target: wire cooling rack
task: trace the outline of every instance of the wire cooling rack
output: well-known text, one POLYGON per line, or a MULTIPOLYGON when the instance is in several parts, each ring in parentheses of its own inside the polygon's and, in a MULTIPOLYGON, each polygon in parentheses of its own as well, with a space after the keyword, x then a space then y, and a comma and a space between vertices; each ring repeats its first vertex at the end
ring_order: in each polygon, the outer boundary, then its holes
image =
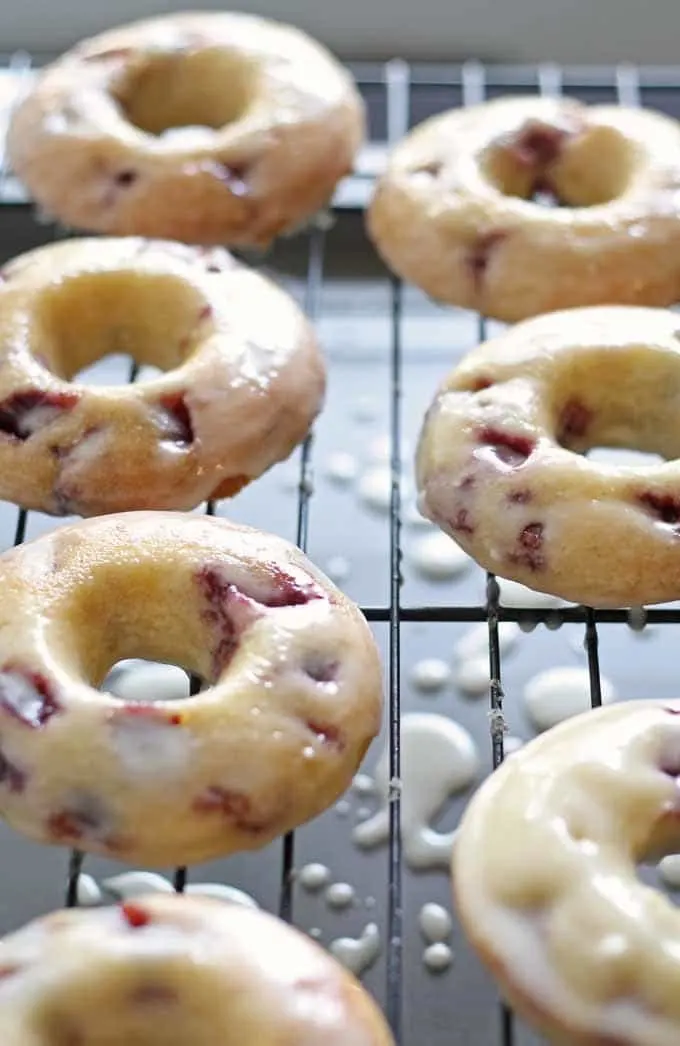
MULTIPOLYGON (((486 66, 474 61, 458 65, 411 66, 399 59, 383 65, 363 64, 352 66, 369 109, 370 142, 359 158, 356 173, 339 187, 333 208, 338 229, 345 221, 356 231, 375 176, 383 167, 387 148, 423 118, 450 107, 471 104, 509 93, 569 94, 587 101, 645 104, 680 117, 680 70, 622 65, 616 68, 561 68, 549 63, 532 67, 486 66)), ((402 569, 402 495, 404 466, 402 449, 404 333, 411 291, 381 269, 389 293, 383 298, 389 335, 386 351, 389 376, 388 409, 390 489, 388 599, 362 606, 368 621, 387 628, 387 700, 386 721, 390 779, 400 779, 401 661, 402 630, 405 625, 455 625, 472 622, 488 623, 489 689, 487 736, 494 768, 504 759, 505 715, 499 623, 512 620, 525 628, 543 623, 553 630, 563 625, 582 626, 593 707, 602 703, 598 626, 630 622, 626 609, 597 611, 579 606, 549 608, 502 606, 495 577, 487 575, 484 599, 456 604, 404 600, 402 569)), ((404 1026, 404 927, 402 842, 400 828, 400 797, 397 789, 389 808, 389 839, 387 851, 384 990, 380 994, 397 1042, 411 1046, 422 1039, 404 1026)), ((334 235, 323 220, 304 234, 304 307, 314 322, 322 320, 322 298, 326 291, 324 275, 334 235)), ((498 1021, 488 1025, 486 1035, 478 1038, 464 1030, 456 1037, 454 1014, 441 1035, 434 1031, 427 1041, 432 1045, 476 1042, 512 1046, 527 1040, 508 1010, 500 1004, 498 1021)), ((308 551, 312 526, 314 436, 303 445, 299 457, 295 535, 298 546, 308 551)), ((296 840, 293 832, 282 841, 277 910, 282 918, 294 922, 296 840)), ((29 82, 36 63, 25 53, 6 56, 4 74, 9 94, 18 99, 29 82)), ((7 212, 30 207, 5 161, 0 168, 0 198, 7 212)), ((68 866, 66 904, 77 904, 82 855, 73 851, 68 866)), ((673 605, 646 609, 642 618, 649 624, 680 623, 680 610, 673 605)), ((40 221, 31 225, 30 244, 18 243, 18 250, 61 234, 40 221)), ((29 513, 19 510, 14 525, 14 545, 23 541, 29 527, 29 513)), ((471 327, 468 348, 487 335, 487 321, 480 315, 471 327)), ((187 869, 178 868, 173 876, 176 890, 185 889, 187 869)), ((127 373, 130 382, 137 378, 137 365, 132 362, 127 373)), ((217 507, 209 502, 205 511, 214 513, 217 507)))

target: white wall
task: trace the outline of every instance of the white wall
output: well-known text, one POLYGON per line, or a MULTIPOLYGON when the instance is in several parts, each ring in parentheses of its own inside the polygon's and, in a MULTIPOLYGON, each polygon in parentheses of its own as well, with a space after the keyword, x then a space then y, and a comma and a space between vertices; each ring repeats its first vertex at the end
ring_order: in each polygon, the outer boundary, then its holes
MULTIPOLYGON (((297 23, 348 57, 384 57, 400 53, 404 56, 455 59, 470 56, 511 61, 550 59, 575 62, 615 62, 619 57, 646 63, 680 64, 680 0, 277 0, 235 0, 234 6, 297 23)), ((192 7, 188 0, 0 0, 0 50, 21 46, 37 49, 61 49, 93 31, 143 15, 192 7)), ((197 0, 196 7, 218 9, 230 6, 210 0, 197 0)))

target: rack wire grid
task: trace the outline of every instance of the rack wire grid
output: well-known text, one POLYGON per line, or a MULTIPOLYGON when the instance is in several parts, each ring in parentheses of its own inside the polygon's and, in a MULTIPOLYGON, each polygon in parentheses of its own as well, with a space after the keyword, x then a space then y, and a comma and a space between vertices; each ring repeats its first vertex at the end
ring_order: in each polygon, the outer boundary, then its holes
MULTIPOLYGON (((612 628, 608 662, 625 674, 629 685, 673 689, 672 674, 659 676, 659 664, 672 664, 672 645, 659 652, 665 638, 652 626, 680 622, 677 605, 650 608, 632 617, 626 609, 599 611, 580 606, 504 606, 497 580, 478 571, 474 580, 437 587, 410 577, 404 569, 403 502, 408 473, 402 442, 406 427, 414 436, 435 385, 461 354, 498 327, 480 316, 439 308, 386 272, 363 237, 362 213, 389 146, 424 118, 445 109, 511 93, 576 96, 584 101, 647 105, 680 116, 680 69, 636 67, 628 64, 615 68, 486 66, 476 61, 447 65, 411 65, 397 58, 385 64, 352 65, 367 105, 371 136, 353 175, 337 189, 331 221, 319 221, 305 234, 279 244, 262 262, 298 295, 329 346, 331 378, 336 377, 335 415, 327 432, 324 417, 300 451, 294 485, 288 466, 280 466, 234 501, 204 508, 288 534, 323 567, 323 556, 350 547, 360 561, 356 595, 385 652, 387 693, 385 730, 391 780, 400 780, 403 670, 401 654, 407 627, 416 629, 408 641, 409 652, 427 650, 436 629, 436 648, 447 650, 463 624, 485 622, 488 633, 488 706, 458 703, 457 713, 488 751, 489 770, 503 761, 508 709, 504 704, 501 625, 515 621, 525 630, 544 625, 531 641, 530 668, 551 666, 557 657, 551 632, 581 633, 593 707, 604 700, 599 645, 602 629, 612 628), (344 409, 367 391, 379 398, 388 435, 389 511, 382 521, 348 505, 347 496, 316 486, 325 504, 322 523, 315 519, 313 463, 318 444, 330 451, 339 431, 359 454, 367 439, 357 416, 349 421, 344 409), (386 552, 388 573, 381 600, 373 598, 376 562, 386 552), (295 508, 285 499, 293 485, 298 496, 295 508), (639 644, 642 628, 656 643, 639 644), (315 544, 315 526, 329 535, 315 544)), ((429 1046, 476 1044, 519 1046, 539 1041, 497 999, 495 991, 456 928, 454 942, 457 958, 445 990, 419 963, 422 942, 416 947, 416 899, 439 899, 449 904, 448 875, 413 876, 404 870, 399 789, 390 797, 388 849, 369 859, 353 852, 345 868, 358 867, 368 889, 385 880, 385 895, 366 899, 382 921, 383 958, 366 979, 385 1009, 397 1043, 412 1046, 427 1039, 429 1046)), ((282 918, 306 927, 325 918, 297 888, 295 870, 305 855, 337 859, 338 809, 297 834, 288 835, 272 857, 257 854, 216 866, 215 874, 258 886, 282 918)), ((35 878, 37 866, 48 866, 50 876, 64 873, 59 853, 15 838, 3 828, 0 834, 6 865, 2 920, 13 925, 56 902, 48 887, 35 878)), ((3 161, 0 171, 0 200, 5 204, 3 253, 8 256, 65 233, 34 216, 22 190, 3 161)), ((4 60, 4 134, 12 105, 22 94, 40 61, 19 52, 4 60)), ((7 506, 0 509, 0 525, 18 543, 59 522, 7 506)), ((76 905, 83 856, 73 851, 67 865, 66 905, 76 905)), ((175 889, 185 890, 187 869, 174 870, 175 889)), ((449 823, 455 824, 465 798, 454 802, 449 823)), ((129 381, 138 378, 137 363, 127 363, 129 381)), ((648 868, 640 872, 659 884, 648 868)))

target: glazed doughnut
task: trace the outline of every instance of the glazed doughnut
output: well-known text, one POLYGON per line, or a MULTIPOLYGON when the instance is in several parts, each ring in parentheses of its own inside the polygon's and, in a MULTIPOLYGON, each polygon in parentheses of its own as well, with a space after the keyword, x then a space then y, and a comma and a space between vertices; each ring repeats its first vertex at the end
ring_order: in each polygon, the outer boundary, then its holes
POLYGON ((526 321, 471 351, 442 384, 428 412, 420 436, 416 467, 421 511, 455 539, 484 569, 568 600, 597 607, 636 606, 680 597, 680 462, 680 392, 680 317, 669 311, 620 306, 569 310, 526 321), (659 455, 667 460, 642 466, 614 466, 582 457, 592 447, 624 447, 659 455))
POLYGON ((368 218, 370 233, 388 266, 435 298, 511 322, 557 309, 598 304, 670 305, 680 299, 680 124, 656 112, 612 106, 587 107, 573 99, 505 98, 433 117, 416 128, 393 151, 386 172, 379 180, 368 218), (540 206, 538 194, 553 195, 563 207, 540 206))
POLYGON ((326 372, 311 326, 290 297, 263 277, 241 265, 222 249, 193 248, 168 242, 131 238, 70 240, 28 252, 0 270, 0 497, 53 515, 89 515, 133 509, 191 509, 206 498, 230 496, 292 451, 307 433, 323 402, 326 372), (153 364, 166 372, 152 380, 118 387, 77 384, 77 373, 111 352, 128 352, 141 364, 153 364))
POLYGON ((638 880, 636 864, 680 849, 680 703, 645 700, 588 712, 554 728, 515 753, 477 791, 463 817, 453 854, 453 883, 464 928, 514 1006, 555 1042, 593 1046, 675 1046, 680 1039, 680 913, 671 901, 638 880))
POLYGON ((299 224, 327 202, 338 180, 350 171, 363 134, 363 106, 351 76, 323 47, 295 28, 244 14, 199 13, 164 16, 114 29, 78 45, 43 72, 16 111, 9 130, 8 148, 12 166, 43 209, 72 227, 112 234, 135 234, 209 244, 266 245, 274 236, 299 224))
POLYGON ((360 984, 319 946, 298 931, 264 912, 202 898, 155 894, 117 907, 62 911, 38 919, 0 941, 0 1035, 3 1046, 61 1046, 90 1043, 102 1046, 279 1046, 287 1042, 307 1046, 392 1046, 393 1040, 376 1005, 360 984))
POLYGON ((379 659, 368 626, 358 610, 287 541, 213 517, 166 513, 124 513, 63 527, 0 556, 0 812, 11 825, 39 842, 65 844, 139 865, 182 865, 261 846, 321 812, 347 788, 380 724, 382 698, 379 659), (177 664, 210 684, 201 694, 173 701, 130 702, 98 690, 112 665, 130 656, 177 664))

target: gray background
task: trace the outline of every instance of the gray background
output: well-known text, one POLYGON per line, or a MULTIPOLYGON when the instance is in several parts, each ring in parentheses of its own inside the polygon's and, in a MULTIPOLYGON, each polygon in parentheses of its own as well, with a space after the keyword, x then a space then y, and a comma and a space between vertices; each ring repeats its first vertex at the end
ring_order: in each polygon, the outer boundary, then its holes
MULTIPOLYGON (((555 60, 573 62, 613 62, 622 58, 647 63, 672 63, 677 60, 680 37, 680 3, 676 0, 519 0, 383 0, 278 0, 234 0, 234 8, 255 11, 300 25, 348 57, 387 57, 398 54, 410 59, 420 57, 447 59, 475 56, 487 60, 518 61, 555 60)), ((0 6, 0 46, 7 48, 17 46, 50 49, 62 48, 86 34, 135 17, 192 7, 188 0, 118 0, 114 4, 91 0, 4 0, 0 6)), ((225 9, 233 5, 201 0, 194 6, 207 9, 225 9)))

